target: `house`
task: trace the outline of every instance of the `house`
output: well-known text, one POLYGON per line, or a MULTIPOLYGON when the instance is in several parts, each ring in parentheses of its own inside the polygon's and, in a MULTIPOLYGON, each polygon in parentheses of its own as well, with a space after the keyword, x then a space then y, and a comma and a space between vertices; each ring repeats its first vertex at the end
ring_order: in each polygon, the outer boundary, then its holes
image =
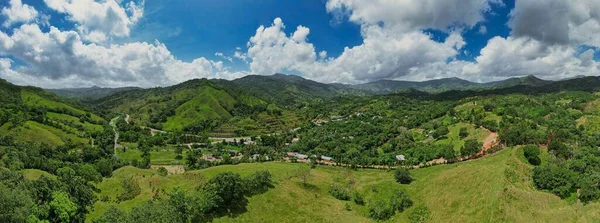
POLYGON ((321 160, 327 161, 331 161, 334 159, 331 157, 323 156, 319 157, 321 158, 321 160))
POLYGON ((404 155, 400 154, 401 155, 397 155, 395 156, 398 161, 405 161, 406 160, 404 155))
POLYGON ((337 121, 342 119, 344 117, 340 116, 330 116, 330 119, 333 121, 337 121))
POLYGON ((294 152, 287 152, 287 156, 290 157, 296 157, 297 159, 301 159, 303 160, 308 158, 308 155, 306 155, 294 152))
POLYGON ((308 155, 301 154, 297 153, 295 157, 299 159, 303 160, 308 158, 308 155))

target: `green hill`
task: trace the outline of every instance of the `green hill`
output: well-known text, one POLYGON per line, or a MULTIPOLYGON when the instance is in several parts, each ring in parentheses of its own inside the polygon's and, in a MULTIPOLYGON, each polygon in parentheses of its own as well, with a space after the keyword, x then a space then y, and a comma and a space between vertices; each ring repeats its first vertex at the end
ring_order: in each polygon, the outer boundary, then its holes
POLYGON ((311 170, 308 186, 303 186, 302 180, 295 176, 296 169, 308 164, 277 163, 260 163, 213 167, 208 169, 188 172, 182 175, 160 176, 156 171, 125 167, 115 171, 114 176, 97 185, 102 191, 99 196, 108 196, 107 202, 99 202, 95 204, 93 212, 88 215, 88 220, 97 218, 111 206, 115 206, 127 212, 136 206, 151 199, 153 191, 162 190, 170 191, 179 188, 189 192, 220 172, 231 171, 246 176, 258 170, 269 170, 273 176, 274 186, 268 192, 251 197, 245 210, 234 217, 225 216, 215 219, 215 222, 377 222, 368 217, 369 212, 367 206, 358 205, 351 201, 337 200, 327 192, 335 178, 342 177, 352 182, 352 189, 364 195, 366 202, 394 188, 402 188, 407 190, 414 204, 411 208, 395 215, 385 222, 409 222, 409 216, 417 206, 424 206, 430 212, 429 219, 425 222, 594 222, 600 215, 596 210, 600 208, 598 203, 583 205, 562 200, 554 195, 533 189, 530 177, 531 166, 523 161, 521 149, 509 148, 496 154, 477 160, 449 165, 443 165, 420 169, 412 170, 415 181, 409 185, 401 185, 395 182, 392 173, 384 170, 349 170, 344 168, 321 166, 311 170), (142 193, 131 200, 119 203, 113 202, 122 189, 119 184, 120 180, 132 177, 138 178, 142 193))
POLYGON ((0 90, 3 94, 2 100, 3 102, 0 107, 0 136, 9 136, 21 142, 34 143, 44 143, 49 145, 82 144, 88 144, 90 137, 103 131, 103 125, 105 121, 103 118, 88 111, 76 103, 61 98, 53 94, 38 88, 32 87, 24 87, 13 85, 3 80, 0 80, 0 90))
MULTIPOLYGON (((257 88, 246 88, 250 83, 239 83, 221 80, 202 80, 192 80, 176 85, 163 88, 141 89, 117 93, 92 103, 103 109, 108 109, 114 112, 130 114, 133 121, 141 125, 169 131, 205 132, 219 134, 226 136, 271 133, 271 131, 284 131, 294 128, 297 123, 297 119, 288 117, 295 117, 295 110, 291 109, 284 110, 276 104, 279 100, 261 93, 257 88), (271 123, 271 119, 280 119, 282 123, 271 123), (248 122, 257 124, 250 126, 243 124, 248 122)), ((278 94, 272 92, 272 96, 278 94)))

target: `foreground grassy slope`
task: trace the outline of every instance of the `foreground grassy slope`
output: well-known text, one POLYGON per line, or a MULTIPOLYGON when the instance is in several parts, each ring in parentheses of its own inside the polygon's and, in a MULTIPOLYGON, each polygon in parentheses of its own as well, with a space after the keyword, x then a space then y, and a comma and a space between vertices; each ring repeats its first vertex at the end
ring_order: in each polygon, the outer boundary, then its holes
MULTIPOLYGON (((533 188, 530 176, 532 167, 523 162, 521 150, 515 149, 506 149, 496 154, 476 160, 449 165, 443 165, 411 171, 416 181, 409 185, 400 185, 394 182, 392 172, 380 170, 361 170, 353 171, 342 168, 320 166, 313 170, 307 187, 293 174, 302 164, 280 163, 276 162, 268 163, 243 164, 235 166, 222 166, 165 177, 160 177, 153 171, 127 167, 117 170, 112 178, 107 179, 98 186, 103 190, 100 196, 116 197, 120 190, 119 179, 135 175, 139 177, 142 194, 132 200, 120 203, 100 202, 96 203, 94 212, 89 215, 90 219, 98 216, 112 205, 128 211, 135 205, 150 199, 152 189, 149 185, 154 182, 155 187, 169 191, 177 187, 187 190, 191 190, 219 172, 230 171, 246 175, 262 169, 270 170, 274 178, 274 188, 263 194, 251 197, 246 211, 233 217, 226 216, 215 220, 215 222, 373 222, 367 217, 368 211, 367 206, 359 206, 350 201, 339 201, 328 194, 328 188, 334 178, 339 177, 353 180, 353 189, 362 193, 367 201, 378 196, 385 196, 386 192, 398 187, 407 189, 416 205, 425 205, 431 212, 429 222, 594 222, 600 218, 600 204, 596 203, 585 205, 561 199, 549 193, 538 191, 533 188), (351 210, 345 209, 347 204, 351 210)), ((388 222, 407 222, 410 209, 391 218, 388 222)))

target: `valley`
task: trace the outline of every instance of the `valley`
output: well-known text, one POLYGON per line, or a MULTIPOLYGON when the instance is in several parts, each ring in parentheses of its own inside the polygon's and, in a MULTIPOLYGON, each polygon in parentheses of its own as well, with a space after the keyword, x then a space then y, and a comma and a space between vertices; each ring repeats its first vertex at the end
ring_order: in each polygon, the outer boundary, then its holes
MULTIPOLYGON (((414 89, 382 93, 346 86, 322 84, 298 77, 278 74, 271 76, 250 76, 233 81, 217 80, 191 80, 171 87, 123 90, 95 99, 62 98, 38 88, 16 86, 4 81, 0 90, 6 92, 0 112, 0 131, 1 179, 13 178, 22 185, 39 185, 30 189, 73 187, 80 191, 69 195, 80 208, 71 217, 87 222, 121 222, 123 218, 143 220, 140 216, 172 222, 181 214, 195 222, 282 222, 333 222, 342 220, 346 222, 496 222, 593 222, 597 218, 600 189, 593 186, 599 157, 596 150, 600 94, 600 79, 593 77, 547 82, 530 77, 478 89, 469 87, 435 93, 422 92, 414 89), (226 182, 233 183, 243 192, 231 204, 223 200, 226 187, 218 186, 226 182), (398 178, 408 173, 407 182, 398 178)), ((29 189, 3 181, 0 189, 26 194, 29 189)), ((43 206, 54 199, 37 192, 43 206)))

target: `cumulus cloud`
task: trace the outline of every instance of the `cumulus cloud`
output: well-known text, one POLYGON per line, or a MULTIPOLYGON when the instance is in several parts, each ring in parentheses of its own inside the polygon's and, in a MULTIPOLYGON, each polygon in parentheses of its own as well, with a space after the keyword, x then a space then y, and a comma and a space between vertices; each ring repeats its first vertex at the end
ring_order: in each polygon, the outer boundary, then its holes
MULTIPOLYGON (((43 32, 36 24, 26 24, 15 30, 11 36, 0 31, 0 55, 10 55, 26 63, 28 67, 23 67, 18 71, 20 78, 40 78, 49 82, 34 82, 42 86, 72 86, 78 83, 94 84, 104 86, 122 86, 131 85, 147 87, 178 83, 187 80, 195 78, 225 78, 229 79, 242 76, 243 72, 230 72, 218 61, 213 61, 203 58, 196 59, 191 62, 185 62, 177 59, 170 52, 165 45, 157 41, 153 44, 138 42, 105 46, 83 42, 79 33, 72 31, 61 31, 51 26, 49 32, 43 32)), ((3 67, 2 77, 11 80, 18 80, 15 76, 17 71, 6 72, 6 66, 3 67)))
POLYGON ((516 37, 529 37, 547 44, 559 44, 563 45, 570 44, 585 44, 600 47, 600 13, 600 1, 582 0, 572 0, 568 1, 560 0, 517 0, 514 8, 510 14, 511 18, 509 25, 512 30, 512 35, 516 37))
POLYGON ((26 4, 22 4, 21 0, 10 0, 9 7, 2 8, 1 14, 7 18, 3 24, 4 27, 8 27, 16 23, 26 23, 34 21, 38 17, 38 13, 35 8, 26 4))
POLYGON ((223 59, 225 59, 231 62, 233 62, 233 58, 229 56, 227 56, 221 52, 217 52, 216 51, 215 56, 219 57, 223 59))
MULTIPOLYGON (((385 78, 392 79, 404 76, 411 68, 434 62, 443 61, 455 56, 465 43, 459 33, 452 33, 444 43, 433 41, 430 36, 420 31, 415 31, 400 35, 379 26, 363 26, 362 32, 364 37, 364 44, 351 48, 346 47, 340 57, 323 60, 317 60, 317 54, 313 45, 307 39, 310 29, 300 26, 288 37, 284 30, 285 26, 281 18, 276 18, 270 27, 259 27, 254 36, 250 38, 248 56, 251 60, 250 67, 252 73, 267 75, 285 71, 297 71, 310 78, 326 82, 365 82, 385 78)), ((325 58, 327 52, 320 52, 320 58, 325 58)))
POLYGON ((425 29, 429 28, 447 31, 450 27, 457 26, 472 27, 484 19, 484 13, 490 11, 492 4, 502 4, 502 0, 472 0, 468 1, 460 0, 447 0, 443 1, 433 0, 397 0, 393 1, 385 0, 372 0, 368 1, 360 0, 329 0, 326 5, 327 10, 335 15, 340 13, 349 15, 349 20, 358 24, 377 24, 381 22, 389 29, 393 29, 399 32, 408 32, 420 29, 425 29))
POLYGON ((453 61, 449 63, 432 63, 418 69, 414 69, 407 76, 417 80, 425 80, 434 78, 453 77, 458 77, 474 81, 483 82, 495 81, 517 76, 534 75, 547 79, 562 79, 579 75, 587 75, 585 76, 597 75, 600 71, 600 63, 593 60, 593 50, 588 50, 581 54, 579 58, 573 56, 576 50, 570 46, 557 45, 549 46, 545 43, 528 37, 493 37, 488 43, 480 52, 480 56, 476 57, 474 62, 462 61, 453 61))
POLYGON ((325 51, 317 53, 315 46, 307 40, 311 29, 300 25, 289 37, 284 31, 285 27, 281 18, 276 18, 270 27, 260 26, 248 43, 248 55, 251 73, 268 75, 277 72, 296 71, 311 79, 327 82, 359 83, 381 79, 402 79, 420 68, 435 63, 446 64, 447 60, 454 58, 466 44, 460 31, 465 28, 472 28, 484 19, 484 14, 490 10, 492 4, 501 4, 501 0, 476 0, 467 2, 460 0, 443 1, 423 0, 401 0, 397 1, 375 0, 371 1, 353 0, 329 0, 326 4, 326 9, 338 20, 344 17, 361 26, 362 44, 354 47, 346 47, 340 56, 328 58, 325 51), (438 29, 449 33, 449 37, 443 42, 434 41, 429 34, 423 33, 423 29, 438 29))
POLYGON ((60 13, 67 14, 69 20, 77 24, 77 30, 84 40, 99 43, 104 42, 112 36, 121 37, 129 36, 131 27, 136 24, 143 15, 144 0, 137 4, 132 1, 123 5, 118 4, 122 1, 112 0, 107 0, 102 2, 98 2, 93 0, 43 0, 48 7, 60 13))

